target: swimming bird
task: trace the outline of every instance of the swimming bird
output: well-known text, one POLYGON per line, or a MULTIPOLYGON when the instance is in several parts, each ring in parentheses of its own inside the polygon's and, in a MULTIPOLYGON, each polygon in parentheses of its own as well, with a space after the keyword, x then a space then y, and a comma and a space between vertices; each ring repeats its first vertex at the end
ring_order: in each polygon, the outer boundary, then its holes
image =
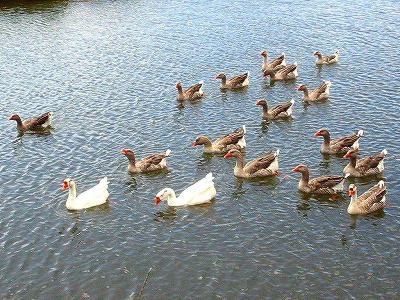
POLYGON ((247 178, 262 177, 274 175, 277 175, 278 163, 279 149, 274 153, 269 152, 265 155, 259 158, 253 160, 244 165, 244 161, 243 154, 239 151, 235 149, 231 149, 223 158, 236 157, 236 164, 234 168, 234 175, 238 177, 247 178))
POLYGON ((263 71, 263 77, 270 76, 272 81, 284 81, 293 80, 297 78, 298 76, 297 68, 297 64, 296 62, 285 67, 284 67, 277 70, 268 69, 263 71))
POLYGON ((353 177, 360 177, 372 175, 376 175, 382 173, 384 170, 384 159, 387 154, 387 150, 383 149, 381 153, 368 156, 358 160, 357 161, 358 149, 351 148, 342 158, 350 158, 350 161, 343 171, 345 173, 349 173, 353 177))
POLYGON ((261 100, 257 101, 255 105, 258 105, 262 107, 262 116, 264 119, 268 119, 272 120, 280 118, 286 118, 291 116, 292 114, 292 107, 294 103, 294 98, 289 101, 285 103, 277 105, 270 109, 268 109, 268 106, 266 100, 261 100))
POLYGON ((262 71, 264 71, 270 69, 274 69, 278 66, 286 66, 285 55, 285 53, 283 53, 279 56, 269 62, 268 61, 268 53, 265 51, 263 51, 259 54, 264 57, 263 58, 262 67, 262 71))
POLYGON ((346 152, 351 148, 359 148, 359 140, 363 134, 363 130, 359 130, 358 132, 351 135, 332 140, 331 139, 329 131, 324 128, 316 132, 313 136, 323 136, 324 140, 320 148, 321 153, 326 154, 338 154, 346 152))
POLYGON ((303 91, 303 100, 306 101, 319 101, 328 99, 328 98, 330 94, 330 90, 331 82, 329 81, 325 81, 316 88, 310 92, 305 84, 301 84, 296 90, 299 91, 303 91))
POLYGON ((387 189, 383 180, 381 180, 374 186, 360 196, 357 196, 357 188, 355 184, 350 184, 348 193, 351 197, 351 201, 346 211, 350 214, 367 214, 375 212, 384 208, 386 199, 387 189))
POLYGON ((344 185, 344 181, 350 174, 340 175, 329 175, 317 177, 311 180, 310 179, 309 170, 307 166, 303 165, 298 165, 292 170, 295 172, 300 172, 302 175, 298 185, 299 190, 306 193, 317 194, 335 194, 343 191, 344 185))
POLYGON ((170 155, 171 150, 167 150, 158 154, 150 155, 144 158, 137 162, 134 153, 131 149, 127 149, 123 148, 120 153, 124 155, 129 159, 128 167, 128 171, 132 173, 141 173, 155 171, 163 169, 167 169, 166 162, 166 158, 170 155))
POLYGON ((221 82, 220 87, 222 90, 231 89, 238 89, 243 88, 249 85, 249 72, 246 72, 246 73, 232 77, 233 78, 227 79, 227 78, 225 73, 221 73, 215 76, 216 79, 221 79, 221 82))
POLYGON ((212 173, 208 173, 205 177, 188 187, 177 197, 174 190, 170 188, 165 188, 160 191, 155 197, 155 205, 157 205, 162 201, 166 199, 169 206, 180 206, 195 205, 207 203, 210 203, 212 199, 216 197, 216 190, 214 185, 212 173))
POLYGON ((203 87, 204 83, 205 82, 201 81, 199 83, 192 86, 184 90, 183 91, 182 86, 180 82, 176 83, 175 87, 178 91, 177 98, 177 100, 181 101, 188 100, 195 100, 200 98, 204 96, 203 87))
POLYGON ((108 183, 107 177, 104 177, 99 183, 90 189, 83 192, 76 197, 76 185, 74 180, 70 178, 64 179, 62 188, 63 190, 69 187, 69 194, 66 203, 66 208, 70 210, 79 210, 88 208, 100 205, 105 203, 109 197, 109 193, 107 189, 109 181, 108 183))
POLYGON ((203 152, 206 153, 223 154, 227 153, 231 149, 236 149, 241 150, 246 147, 246 143, 245 139, 246 129, 245 125, 243 125, 242 129, 234 131, 235 132, 228 133, 221 137, 216 140, 212 143, 208 137, 204 135, 198 136, 194 142, 192 146, 204 145, 203 152))
POLYGON ((333 55, 325 56, 324 57, 320 51, 317 51, 312 54, 315 56, 317 56, 316 63, 317 65, 330 64, 337 63, 339 58, 339 52, 337 49, 333 55))
POLYGON ((42 130, 51 125, 51 118, 53 114, 53 112, 48 112, 39 116, 26 119, 26 120, 22 121, 19 115, 15 114, 8 118, 8 120, 15 120, 17 123, 17 129, 20 131, 31 131, 42 130))

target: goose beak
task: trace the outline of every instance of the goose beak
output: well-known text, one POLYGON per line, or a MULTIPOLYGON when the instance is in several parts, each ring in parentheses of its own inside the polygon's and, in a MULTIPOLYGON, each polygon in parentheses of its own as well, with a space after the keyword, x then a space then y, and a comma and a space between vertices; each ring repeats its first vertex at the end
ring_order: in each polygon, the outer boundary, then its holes
POLYGON ((196 147, 198 145, 197 142, 194 142, 193 145, 193 147, 196 147))
POLYGON ((300 170, 298 169, 300 168, 296 167, 291 171, 298 172, 300 170))
POLYGON ((64 190, 68 187, 68 182, 67 181, 63 181, 63 187, 62 185, 61 189, 64 190))
POLYGON ((318 131, 313 135, 316 136, 320 136, 322 134, 320 133, 322 132, 318 131))
POLYGON ((229 152, 225 154, 224 157, 225 158, 227 158, 231 156, 231 153, 229 152))
POLYGON ((120 154, 126 154, 126 149, 122 148, 120 154))
POLYGON ((349 196, 353 196, 354 194, 354 190, 353 189, 349 189, 348 194, 349 196))
POLYGON ((154 205, 158 205, 161 201, 160 197, 156 196, 155 195, 155 200, 154 205))

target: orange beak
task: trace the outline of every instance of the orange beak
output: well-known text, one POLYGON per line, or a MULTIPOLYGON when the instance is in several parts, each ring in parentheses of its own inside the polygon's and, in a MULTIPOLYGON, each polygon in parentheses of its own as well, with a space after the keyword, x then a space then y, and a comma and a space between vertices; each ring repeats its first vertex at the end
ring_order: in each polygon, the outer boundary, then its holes
POLYGON ((120 154, 126 154, 126 149, 122 148, 120 154))
POLYGON ((196 140, 193 144, 193 147, 195 147, 199 144, 196 143, 196 140))
POLYGON ((313 56, 316 56, 317 54, 317 52, 315 52, 314 51, 313 56))
POLYGON ((300 91, 300 85, 296 90, 296 91, 300 91))
POLYGON ((348 192, 349 197, 350 196, 354 195, 354 190, 352 189, 351 188, 348 192))
POLYGON ((155 196, 155 200, 154 205, 158 205, 161 201, 161 199, 157 196, 155 196))
POLYGON ((254 104, 256 105, 260 105, 260 101, 258 101, 254 104))
POLYGON ((320 136, 322 134, 320 133, 322 132, 318 131, 313 135, 316 136, 320 136))
POLYGON ((227 158, 231 156, 230 152, 229 152, 225 154, 224 157, 225 158, 227 158))
POLYGON ((298 172, 300 170, 298 169, 300 168, 296 167, 291 171, 298 172))
POLYGON ((267 74, 263 72, 262 77, 266 77, 267 75, 267 74))
POLYGON ((348 152, 342 157, 345 158, 349 158, 350 156, 350 152, 348 152))
POLYGON ((61 189, 64 190, 68 187, 68 182, 67 181, 63 181, 63 187, 62 185, 61 189))

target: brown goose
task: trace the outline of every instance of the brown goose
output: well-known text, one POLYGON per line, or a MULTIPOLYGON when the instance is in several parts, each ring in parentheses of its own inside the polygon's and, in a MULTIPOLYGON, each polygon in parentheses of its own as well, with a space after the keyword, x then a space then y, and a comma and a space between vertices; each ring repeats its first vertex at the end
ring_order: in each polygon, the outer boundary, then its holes
POLYGON ((343 191, 344 180, 349 176, 349 174, 343 175, 345 176, 339 175, 330 175, 318 177, 311 180, 309 180, 309 171, 306 165, 298 165, 292 170, 295 172, 300 172, 302 175, 298 186, 300 191, 307 193, 318 194, 335 194, 343 191))
POLYGON ((175 87, 178 91, 177 98, 177 100, 181 101, 188 100, 195 100, 200 98, 204 96, 204 93, 202 89, 205 82, 201 81, 199 83, 192 86, 191 86, 185 90, 183 90, 180 82, 176 83, 175 87))
POLYGON ((23 121, 21 119, 17 114, 12 115, 8 120, 15 120, 17 123, 17 129, 20 131, 29 131, 42 130, 47 127, 50 126, 51 122, 51 118, 53 114, 52 112, 48 112, 46 113, 41 115, 37 117, 35 117, 29 118, 23 121))
POLYGON ((164 152, 158 154, 150 155, 144 158, 138 162, 136 162, 135 154, 132 150, 123 148, 120 153, 127 157, 129 161, 128 167, 128 171, 132 173, 141 173, 155 171, 163 169, 167 169, 166 162, 166 156, 167 158, 172 150, 167 150, 164 152))
POLYGON ((298 75, 297 68, 297 64, 295 61, 295 63, 279 69, 280 70, 273 70, 269 69, 263 71, 263 77, 265 77, 269 75, 273 81, 284 81, 296 79, 298 75))
POLYGON ((323 56, 321 52, 319 51, 317 51, 312 55, 317 56, 316 63, 317 65, 330 64, 337 63, 339 58, 339 51, 337 51, 332 55, 327 56, 323 56))
POLYGON ((243 154, 239 151, 235 149, 231 149, 223 158, 236 157, 236 164, 234 168, 234 176, 245 178, 262 177, 274 175, 277 175, 278 165, 278 161, 279 149, 274 153, 270 152, 262 157, 251 161, 244 165, 243 154))
POLYGON ((246 130, 245 125, 243 125, 242 129, 227 134, 219 138, 212 143, 207 136, 198 136, 192 146, 204 145, 203 152, 205 153, 224 154, 228 152, 229 150, 234 149, 243 150, 246 146, 245 138, 246 130))
POLYGON ((313 135, 318 136, 323 136, 324 140, 320 148, 321 153, 326 154, 338 154, 346 152, 351 148, 359 148, 359 140, 362 135, 363 137, 363 130, 359 130, 357 133, 337 139, 331 141, 330 134, 328 130, 323 128, 318 131, 313 135))
POLYGON ((264 100, 257 101, 255 105, 263 106, 262 107, 263 111, 262 112, 262 116, 264 119, 268 119, 273 120, 271 119, 285 118, 290 117, 292 113, 292 107, 294 103, 294 99, 291 99, 291 100, 285 103, 276 106, 268 110, 268 106, 266 101, 264 100))
POLYGON ((297 89, 297 91, 303 91, 304 95, 303 96, 303 100, 306 101, 319 101, 328 99, 330 92, 331 81, 326 81, 321 84, 315 89, 310 92, 305 84, 301 84, 297 89))
POLYGON ((238 89, 243 88, 249 85, 249 72, 246 72, 246 73, 239 75, 233 77, 229 79, 227 79, 226 74, 222 73, 218 74, 215 78, 217 79, 221 79, 222 81, 220 85, 221 90, 222 89, 238 89))
POLYGON ((367 157, 357 160, 357 153, 358 149, 351 148, 343 157, 346 158, 350 158, 349 164, 344 168, 343 173, 350 173, 351 176, 356 177, 360 177, 379 174, 384 171, 384 158, 387 154, 387 150, 385 148, 380 154, 371 155, 367 157))
POLYGON ((357 188, 355 184, 350 184, 348 192, 351 197, 351 201, 346 211, 350 214, 368 214, 383 209, 385 206, 386 196, 387 190, 385 184, 382 179, 378 184, 374 186, 360 196, 357 197, 357 188))
POLYGON ((262 70, 263 71, 270 69, 274 69, 278 66, 286 66, 285 55, 285 53, 282 53, 281 55, 274 59, 269 62, 268 61, 268 54, 266 51, 262 51, 259 55, 263 56, 262 70))

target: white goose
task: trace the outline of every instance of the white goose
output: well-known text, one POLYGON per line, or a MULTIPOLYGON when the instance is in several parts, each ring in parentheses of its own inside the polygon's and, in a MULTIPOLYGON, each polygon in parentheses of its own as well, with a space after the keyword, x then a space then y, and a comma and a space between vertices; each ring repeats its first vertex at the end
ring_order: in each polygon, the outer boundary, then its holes
POLYGON ((98 184, 86 191, 76 196, 76 185, 74 181, 70 178, 64 179, 62 189, 63 190, 69 187, 69 194, 67 199, 66 204, 67 209, 72 210, 79 210, 88 208, 100 205, 106 202, 107 198, 108 200, 109 193, 107 189, 108 185, 107 177, 104 177, 98 184))
POLYGON ((187 188, 177 197, 173 189, 169 188, 165 188, 158 193, 155 197, 155 205, 159 204, 163 200, 167 199, 168 206, 181 206, 194 205, 208 203, 214 198, 216 194, 216 190, 214 185, 212 173, 209 173, 202 179, 187 188))

